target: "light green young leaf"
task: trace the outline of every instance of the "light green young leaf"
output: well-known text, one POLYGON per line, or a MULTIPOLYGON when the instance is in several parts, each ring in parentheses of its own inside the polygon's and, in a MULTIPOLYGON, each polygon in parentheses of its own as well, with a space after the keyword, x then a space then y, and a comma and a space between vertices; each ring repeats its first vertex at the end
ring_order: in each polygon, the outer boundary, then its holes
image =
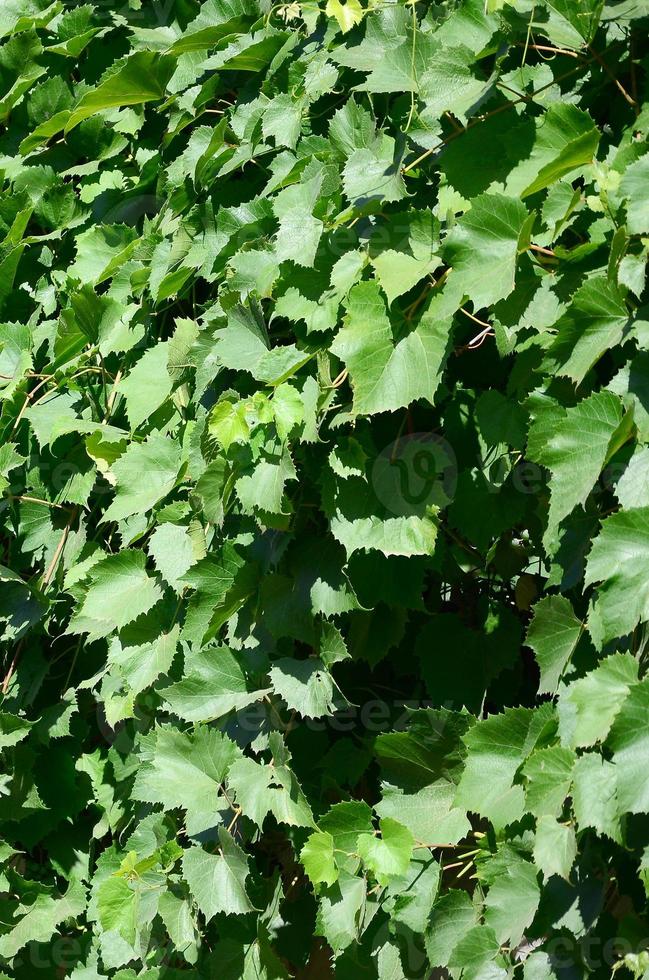
POLYGON ((357 846, 358 853, 365 866, 370 870, 381 884, 387 884, 393 876, 402 876, 406 873, 410 860, 415 842, 412 833, 404 825, 388 816, 380 820, 380 838, 370 834, 363 834, 359 836, 357 846))
POLYGON ((325 12, 328 17, 334 17, 338 23, 342 32, 346 33, 350 30, 357 24, 361 22, 365 12, 358 0, 345 0, 344 3, 339 0, 327 0, 325 12))
POLYGON ((356 853, 357 843, 359 835, 372 833, 372 811, 368 804, 360 800, 351 800, 337 803, 330 807, 317 823, 320 831, 331 836, 334 844, 334 850, 333 854, 337 867, 354 874, 359 867, 359 859, 356 853))
POLYGON ((300 859, 311 882, 315 885, 322 884, 333 885, 337 879, 339 874, 334 858, 334 840, 330 833, 317 831, 308 838, 300 853, 300 859))
POLYGON ((102 928, 108 931, 115 931, 127 943, 132 946, 135 942, 139 923, 139 892, 123 877, 115 877, 111 876, 103 881, 98 888, 97 905, 99 918, 102 928))
POLYGON ((208 427, 210 433, 219 443, 226 453, 234 442, 240 442, 245 443, 250 433, 250 429, 246 417, 246 406, 243 401, 233 402, 228 399, 224 399, 216 403, 210 414, 208 427))

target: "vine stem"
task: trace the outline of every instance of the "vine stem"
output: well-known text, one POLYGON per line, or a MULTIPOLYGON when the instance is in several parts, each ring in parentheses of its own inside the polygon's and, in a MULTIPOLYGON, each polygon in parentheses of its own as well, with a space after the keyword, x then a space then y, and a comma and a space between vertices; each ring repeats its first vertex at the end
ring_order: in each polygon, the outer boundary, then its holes
POLYGON ((43 505, 53 509, 58 509, 66 511, 70 509, 64 505, 53 502, 40 498, 28 495, 9 495, 6 499, 43 505))
POLYGON ((22 649, 23 641, 21 640, 18 644, 10 665, 2 684, 1 693, 5 696, 17 665, 21 649, 22 649))
POLYGON ((550 257, 556 258, 556 255, 554 251, 550 249, 534 244, 529 244, 528 249, 536 252, 550 257))
POLYGON ((521 47, 522 46, 528 49, 555 54, 559 54, 571 57, 579 60, 582 57, 576 52, 568 49, 555 47, 548 45, 541 45, 534 43, 525 44, 522 42, 515 42, 515 46, 521 47))
POLYGON ((76 509, 73 508, 67 523, 63 531, 52 559, 43 577, 43 587, 48 585, 53 575, 64 548, 73 522, 76 516, 76 509))

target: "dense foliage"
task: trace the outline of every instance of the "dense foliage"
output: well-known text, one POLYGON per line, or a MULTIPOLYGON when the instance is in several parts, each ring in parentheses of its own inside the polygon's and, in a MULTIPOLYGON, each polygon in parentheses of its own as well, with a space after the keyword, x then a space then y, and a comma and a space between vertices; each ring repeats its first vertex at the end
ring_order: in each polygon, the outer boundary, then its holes
POLYGON ((0 714, 0 975, 6 978, 279 980, 286 977, 399 980, 445 974, 468 980, 649 976, 649 674, 649 324, 644 275, 649 243, 649 2, 643 0, 451 0, 441 3, 233 0, 2 0, 0 7, 0 420, 2 703, 0 714))

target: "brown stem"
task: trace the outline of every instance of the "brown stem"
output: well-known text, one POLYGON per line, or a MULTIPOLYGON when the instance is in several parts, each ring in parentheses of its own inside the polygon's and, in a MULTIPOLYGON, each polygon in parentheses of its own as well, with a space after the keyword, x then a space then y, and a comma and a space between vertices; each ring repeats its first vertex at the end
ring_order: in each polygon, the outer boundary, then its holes
POLYGON ((47 586, 53 575, 64 548, 73 522, 76 516, 76 509, 73 509, 59 541, 53 557, 43 577, 43 586, 47 586))
POLYGON ((556 254, 553 250, 542 247, 535 244, 531 244, 527 247, 531 250, 544 255, 556 258, 556 254))
POLYGON ((460 307, 460 311, 464 313, 467 317, 477 324, 483 327, 487 328, 491 328, 491 324, 483 321, 478 318, 463 307, 460 307))
POLYGON ((524 42, 515 42, 515 46, 524 47, 535 50, 555 54, 562 54, 577 59, 581 57, 578 53, 567 49, 559 48, 548 45, 542 45, 531 43, 525 45, 524 42))
POLYGON ((49 501, 40 498, 27 495, 8 495, 7 499, 25 502, 35 503, 55 509, 60 509, 66 511, 70 509, 64 505, 49 501))
POLYGON ((16 668, 22 644, 22 640, 17 646, 17 647, 6 675, 3 681, 1 689, 1 693, 5 696, 16 668))

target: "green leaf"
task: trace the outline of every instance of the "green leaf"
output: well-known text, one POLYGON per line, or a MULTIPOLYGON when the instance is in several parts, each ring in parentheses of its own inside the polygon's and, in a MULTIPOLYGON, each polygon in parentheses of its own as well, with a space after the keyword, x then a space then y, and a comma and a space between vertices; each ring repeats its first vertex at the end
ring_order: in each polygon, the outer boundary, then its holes
POLYGON ((388 894, 394 901, 385 903, 393 921, 409 928, 415 933, 424 933, 432 905, 437 895, 441 877, 441 867, 434 858, 424 857, 420 853, 413 855, 406 873, 402 878, 393 879, 388 887, 388 894))
POLYGON ((620 812, 643 813, 649 810, 649 779, 647 775, 647 763, 649 756, 649 736, 643 723, 649 703, 649 679, 645 679, 631 688, 621 706, 611 729, 608 742, 613 752, 612 760, 614 764, 617 787, 618 804, 620 812))
POLYGON ((540 891, 537 879, 537 871, 533 864, 520 858, 507 861, 507 866, 495 879, 488 891, 485 906, 485 925, 493 930, 499 943, 507 941, 514 945, 519 943, 526 929, 532 921, 539 905, 540 891))
POLYGON ((569 792, 572 778, 572 773, 576 758, 575 753, 570 749, 561 745, 553 745, 533 752, 524 765, 523 773, 527 781, 525 792, 525 808, 538 817, 549 815, 558 815, 563 808, 565 799, 569 792))
POLYGON ((561 691, 559 702, 559 717, 562 742, 575 748, 589 746, 605 739, 614 720, 630 689, 638 680, 638 665, 630 654, 614 654, 604 660, 592 671, 585 676, 576 680, 561 691))
POLYGON ((627 228, 630 234, 643 234, 649 232, 649 209, 644 192, 649 171, 649 153, 630 164, 624 173, 620 185, 620 193, 626 200, 627 228))
POLYGON ((343 361, 350 373, 354 396, 354 413, 359 414, 394 411, 422 398, 432 401, 447 354, 450 336, 451 305, 442 293, 433 301, 415 329, 395 343, 391 326, 377 284, 365 281, 354 286, 350 293, 346 318, 331 347, 332 352, 343 361), (368 331, 368 324, 372 324, 372 330, 368 331))
POLYGON ((40 594, 31 589, 29 585, 16 573, 0 564, 0 581, 2 585, 2 599, 0 603, 0 623, 5 623, 4 634, 6 639, 17 640, 42 618, 46 609, 44 600, 40 594))
POLYGON ((185 32, 171 45, 170 52, 177 55, 195 51, 208 50, 229 34, 245 30, 250 24, 256 13, 255 5, 247 0, 208 0, 202 4, 196 17, 188 23, 185 32))
POLYGON ((147 549, 155 564, 156 569, 169 584, 175 588, 182 587, 180 581, 195 562, 194 551, 191 538, 185 526, 168 523, 158 525, 149 540, 147 549))
POLYGON ((116 483, 116 494, 115 499, 105 512, 103 518, 104 522, 117 521, 148 510, 169 494, 176 484, 182 461, 181 449, 178 443, 155 432, 143 443, 131 443, 125 453, 112 464, 110 471, 116 483))
POLYGON ((113 69, 96 87, 85 93, 71 113, 65 125, 66 134, 92 115, 109 108, 137 105, 162 98, 175 67, 175 61, 172 57, 149 51, 140 51, 131 55, 118 67, 113 69))
POLYGON ((375 201, 388 203, 400 200, 406 196, 406 190, 400 171, 397 155, 397 144, 393 138, 382 133, 377 136, 369 147, 363 147, 353 150, 346 163, 343 172, 343 186, 345 194, 349 201, 357 206, 363 206, 375 201))
POLYGON ((485 925, 476 925, 467 932, 456 945, 450 957, 449 964, 452 968, 461 968, 466 977, 489 977, 488 966, 496 957, 499 951, 499 944, 493 929, 485 925))
POLYGON ((228 770, 241 753, 234 743, 215 729, 199 728, 192 734, 185 734, 166 724, 155 729, 137 774, 133 790, 134 799, 154 804, 161 804, 167 809, 178 808, 195 809, 198 802, 203 807, 209 806, 216 809, 223 780, 228 770), (192 785, 192 794, 188 797, 187 786, 192 785))
POLYGON ((527 635, 527 643, 533 649, 541 673, 539 693, 556 693, 560 680, 574 653, 583 631, 584 626, 575 615, 569 600, 562 596, 547 596, 535 605, 532 618, 527 635))
MULTIPOLYGON (((423 71, 417 73, 419 77, 418 86, 420 98, 423 104, 419 117, 425 129, 435 129, 441 117, 448 112, 462 119, 467 118, 472 108, 478 104, 489 88, 489 82, 477 76, 473 65, 474 57, 464 43, 466 35, 461 31, 459 44, 444 46, 431 50, 430 57, 426 58, 426 49, 419 39, 414 41, 424 62, 423 71)), ((380 66, 372 75, 380 77, 383 73, 380 66)), ((407 55, 408 51, 402 51, 402 57, 407 55)))
POLYGON ((579 504, 584 504, 603 467, 632 433, 632 416, 624 413, 620 400, 609 392, 597 392, 577 404, 574 408, 562 409, 557 405, 545 409, 530 428, 528 440, 528 455, 533 461, 545 466, 551 471, 552 477, 550 483, 551 495, 547 529, 543 540, 551 550, 555 545, 559 524, 579 504))
POLYGON ((465 810, 453 805, 456 792, 456 786, 446 779, 440 779, 412 793, 406 793, 388 783, 383 784, 381 802, 374 807, 379 816, 397 819, 407 827, 417 839, 429 843, 454 845, 470 831, 470 825, 465 810))
POLYGON ((6 712, 0 712, 0 749, 4 749, 17 744, 27 737, 33 724, 27 720, 6 712))
POLYGON ((248 859, 245 853, 236 843, 229 832, 220 826, 219 831, 220 852, 216 855, 208 853, 202 847, 193 847, 184 853, 182 865, 183 875, 200 910, 208 921, 219 913, 242 915, 254 910, 246 890, 246 881, 249 874, 248 859))
POLYGON ((29 942, 47 943, 55 932, 58 925, 83 914, 86 907, 86 889, 80 881, 72 880, 69 885, 65 895, 61 897, 55 897, 46 892, 35 888, 28 905, 20 907, 21 915, 0 938, 0 955, 7 959, 11 959, 29 942))
POLYGON ((105 930, 116 932, 123 940, 131 945, 135 943, 139 920, 139 892, 123 877, 109 877, 102 882, 98 889, 97 904, 100 923, 105 930))
POLYGON ((588 557, 584 584, 600 583, 589 619, 589 628, 598 647, 612 639, 630 633, 638 623, 649 620, 649 609, 642 584, 649 565, 649 508, 644 507, 629 511, 616 513, 605 519, 588 557))
POLYGON ((390 817, 386 817, 380 820, 381 838, 376 837, 372 834, 364 834, 359 836, 357 846, 359 855, 364 864, 374 875, 380 883, 385 884, 394 876, 401 876, 405 874, 409 864, 414 844, 414 839, 407 827, 390 817))
POLYGON ((58 3, 37 2, 37 0, 7 0, 0 15, 0 37, 26 30, 35 26, 41 27, 47 25, 58 12, 58 3))
POLYGON ((122 551, 105 557, 92 567, 85 581, 85 594, 69 626, 69 632, 88 633, 95 636, 104 636, 116 629, 120 629, 151 609, 162 597, 162 591, 154 578, 149 576, 145 568, 145 557, 141 551, 122 551))
POLYGON ((339 873, 334 860, 334 838, 328 832, 318 831, 310 836, 300 852, 300 859, 311 882, 315 885, 321 884, 332 885, 336 882, 339 873))
POLYGON ((455 803, 487 817, 499 829, 521 818, 524 811, 523 788, 513 783, 517 771, 543 736, 553 728, 553 711, 547 703, 536 711, 522 708, 508 709, 501 714, 491 716, 474 725, 463 738, 468 750, 466 765, 459 783, 455 803))
POLYGON ((586 752, 577 759, 574 770, 572 793, 574 811, 579 829, 590 827, 618 842, 621 841, 621 828, 617 796, 617 773, 615 765, 601 757, 597 752, 586 752))
POLYGON ((603 277, 594 277, 582 285, 575 295, 570 307, 557 324, 557 336, 548 353, 557 372, 570 378, 577 384, 581 383, 591 369, 606 352, 622 340, 629 322, 628 312, 619 289, 603 277))
POLYGON ((519 193, 522 198, 528 197, 553 184, 576 169, 592 163, 597 151, 600 135, 591 116, 573 105, 559 102, 551 105, 538 122, 534 144, 530 156, 511 171, 508 177, 506 188, 509 193, 519 193))
POLYGON ((509 295, 514 288, 518 256, 527 246, 526 236, 529 216, 526 208, 520 201, 500 195, 484 194, 474 199, 470 210, 460 220, 446 240, 444 252, 444 258, 451 267, 455 294, 470 296, 475 310, 487 307, 509 295))
POLYGON ((432 966, 444 967, 448 965, 455 949, 461 938, 469 933, 477 921, 477 915, 468 893, 460 889, 453 889, 438 897, 433 906, 425 935, 426 951, 432 966))
POLYGON ((258 380, 270 385, 278 385, 284 381, 310 359, 312 355, 299 350, 295 345, 287 345, 270 349, 265 326, 259 316, 243 307, 236 307, 229 312, 227 328, 219 331, 216 336, 217 344, 216 352, 221 363, 230 369, 247 371, 258 380))
POLYGON ((132 430, 134 430, 153 414, 168 398, 172 389, 172 382, 167 370, 169 355, 169 346, 167 341, 156 345, 146 351, 125 379, 120 382, 117 391, 125 396, 126 410, 132 430))
POLYGON ((556 874, 568 880, 577 852, 577 844, 574 828, 560 823, 552 816, 544 815, 537 822, 533 854, 535 862, 546 878, 556 874))
MULTIPOLYGON (((311 808, 294 774, 283 759, 279 758, 271 764, 260 764, 249 758, 240 758, 231 766, 228 776, 228 784, 235 793, 238 805, 242 808, 244 814, 252 820, 257 826, 261 827, 267 814, 271 811, 278 822, 300 827, 313 827, 314 823, 311 808)), ((274 750, 278 749, 278 743, 274 742, 274 750)))
POLYGON ((336 956, 358 938, 360 923, 364 908, 366 896, 366 884, 364 878, 358 878, 346 872, 342 872, 337 882, 322 891, 319 901, 316 919, 315 934, 324 937, 336 956))
POLYGON ((568 22, 586 42, 591 40, 598 26, 603 6, 602 0, 578 0, 574 3, 567 0, 548 0, 548 5, 568 21, 568 22))
POLYGON ((291 710, 295 710, 305 717, 316 718, 331 714, 334 703, 334 682, 322 662, 318 659, 299 661, 289 658, 282 658, 273 664, 270 674, 270 679, 274 689, 283 699, 291 710))
POLYGON ((185 657, 185 674, 183 679, 159 691, 170 711, 186 721, 197 722, 214 720, 234 710, 239 710, 268 694, 270 689, 249 692, 245 675, 236 656, 226 647, 206 648, 185 657))
POLYGON ((278 261, 291 260, 297 264, 309 267, 313 266, 323 228, 323 222, 314 217, 312 213, 319 196, 322 184, 322 177, 318 175, 307 182, 286 188, 279 193, 273 203, 273 209, 279 221, 279 227, 275 244, 275 250, 278 261))

